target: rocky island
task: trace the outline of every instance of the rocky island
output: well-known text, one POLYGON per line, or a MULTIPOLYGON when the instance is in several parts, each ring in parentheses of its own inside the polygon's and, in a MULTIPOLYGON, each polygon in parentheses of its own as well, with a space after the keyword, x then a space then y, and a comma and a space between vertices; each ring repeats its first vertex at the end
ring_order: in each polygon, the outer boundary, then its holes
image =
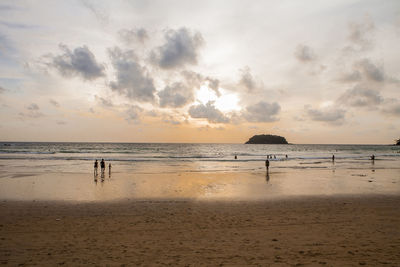
POLYGON ((285 137, 275 135, 263 134, 261 135, 255 135, 248 140, 245 144, 288 144, 288 143, 285 138, 285 137))
POLYGON ((399 146, 400 146, 400 137, 397 141, 396 139, 396 145, 399 146))

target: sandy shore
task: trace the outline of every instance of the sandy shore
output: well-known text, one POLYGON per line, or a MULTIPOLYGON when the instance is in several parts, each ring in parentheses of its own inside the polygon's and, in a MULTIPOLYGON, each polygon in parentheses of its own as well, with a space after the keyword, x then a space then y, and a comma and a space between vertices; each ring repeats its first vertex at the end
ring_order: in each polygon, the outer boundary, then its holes
POLYGON ((307 198, 251 202, 224 202, 155 200, 93 203, 3 201, 0 205, 0 264, 15 266, 27 265, 49 266, 62 265, 71 266, 88 265, 117 266, 148 265, 204 265, 208 266, 225 265, 295 266, 303 265, 350 266, 368 265, 373 266, 400 266, 400 197, 396 196, 347 197, 307 198))

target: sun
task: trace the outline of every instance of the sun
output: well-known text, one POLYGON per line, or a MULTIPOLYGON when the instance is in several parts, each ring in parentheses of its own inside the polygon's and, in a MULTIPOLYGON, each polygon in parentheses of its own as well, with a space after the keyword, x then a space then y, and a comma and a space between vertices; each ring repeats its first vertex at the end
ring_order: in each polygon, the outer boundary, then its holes
POLYGON ((223 112, 237 111, 241 109, 239 105, 238 106, 239 100, 239 98, 237 94, 233 92, 231 92, 222 88, 219 88, 221 95, 218 97, 216 93, 211 89, 207 86, 205 85, 200 87, 196 94, 196 100, 197 100, 203 104, 205 104, 209 102, 209 101, 213 101, 216 108, 223 112))

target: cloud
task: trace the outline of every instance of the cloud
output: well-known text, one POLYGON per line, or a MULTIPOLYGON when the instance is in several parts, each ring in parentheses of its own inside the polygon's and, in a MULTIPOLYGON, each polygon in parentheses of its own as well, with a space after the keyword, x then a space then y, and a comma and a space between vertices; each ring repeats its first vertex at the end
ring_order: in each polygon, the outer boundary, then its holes
POLYGON ((81 2, 83 5, 85 7, 93 13, 93 14, 99 22, 103 25, 104 25, 108 24, 109 20, 109 16, 106 11, 105 9, 102 9, 98 6, 97 6, 90 1, 88 0, 81 0, 81 2))
POLYGON ((26 109, 26 111, 24 112, 20 112, 19 115, 22 118, 39 118, 44 116, 44 114, 40 112, 40 108, 36 103, 32 103, 24 109, 26 109))
POLYGON ((138 42, 143 44, 149 37, 147 31, 143 28, 135 28, 133 29, 123 29, 118 32, 120 39, 128 45, 133 43, 138 42))
POLYGON ((205 106, 204 104, 194 105, 189 108, 189 115, 193 118, 203 118, 208 120, 208 122, 213 123, 227 123, 229 122, 229 118, 224 115, 221 111, 215 108, 214 103, 210 101, 205 106))
POLYGON ((386 79, 383 67, 383 65, 379 65, 375 64, 368 58, 364 58, 355 62, 352 67, 351 71, 342 75, 339 79, 339 81, 346 83, 358 82, 363 80, 369 82, 375 82, 380 83, 388 80, 392 82, 396 82, 396 79, 386 79))
POLYGON ((174 125, 180 125, 181 123, 180 121, 175 119, 173 116, 169 115, 164 115, 163 118, 163 122, 174 125))
POLYGON ((50 104, 51 104, 56 107, 60 107, 60 104, 56 101, 53 99, 51 99, 49 100, 50 104))
POLYGON ((81 76, 85 80, 93 80, 100 77, 104 76, 104 66, 98 63, 97 62, 93 53, 89 50, 87 46, 78 47, 71 51, 66 45, 60 44, 59 46, 62 51, 63 49, 63 54, 56 56, 49 56, 53 59, 49 65, 57 69, 62 76, 68 77, 77 76, 81 76))
POLYGON ((384 67, 380 66, 379 67, 374 64, 368 59, 363 59, 356 63, 356 67, 358 67, 360 71, 362 71, 365 77, 369 80, 373 81, 380 82, 384 81, 384 73, 383 68, 384 67))
POLYGON ((300 44, 299 44, 296 49, 294 54, 297 59, 302 62, 308 62, 312 61, 316 59, 316 55, 312 49, 312 48, 306 45, 300 44))
POLYGON ((110 99, 106 99, 102 97, 95 95, 95 100, 103 106, 106 107, 112 107, 114 106, 111 100, 110 99))
POLYGON ((126 113, 126 119, 128 122, 139 123, 140 121, 140 115, 143 110, 142 108, 136 105, 132 105, 126 110, 125 115, 126 113))
POLYGON ((184 84, 177 82, 169 86, 169 85, 164 88, 164 90, 160 91, 158 95, 160 99, 160 106, 163 107, 169 107, 178 108, 183 106, 193 101, 194 99, 194 95, 193 90, 194 89, 186 87, 184 84))
POLYGON ((188 64, 193 65, 197 65, 198 55, 198 49, 202 46, 204 42, 202 36, 199 32, 192 33, 186 28, 181 28, 178 30, 170 30, 165 33, 165 43, 161 46, 152 51, 151 57, 152 61, 156 63, 160 67, 166 69, 170 69, 184 66, 188 64))
POLYGON ((208 77, 206 77, 206 81, 208 81, 208 87, 214 91, 216 94, 218 98, 219 96, 220 98, 221 94, 219 90, 220 81, 217 79, 212 78, 208 77))
POLYGON ((19 23, 15 23, 4 21, 0 21, 0 25, 2 25, 9 28, 14 29, 31 29, 36 27, 36 26, 24 24, 19 23))
POLYGON ((112 90, 131 99, 142 102, 154 102, 155 99, 154 94, 156 90, 154 84, 153 80, 145 67, 143 67, 137 62, 138 60, 133 51, 123 51, 117 47, 108 50, 111 58, 112 64, 116 72, 116 81, 112 81, 109 85, 112 90))
POLYGON ((341 103, 351 106, 356 107, 369 107, 378 105, 382 103, 383 99, 380 95, 378 91, 368 88, 362 86, 358 84, 353 88, 348 90, 343 94, 339 97, 338 102, 341 103))
POLYGON ((381 110, 385 113, 390 115, 399 116, 400 118, 400 102, 396 99, 387 99, 385 102, 384 108, 381 110))
POLYGON ((208 83, 208 87, 215 92, 218 97, 222 94, 220 93, 219 88, 219 84, 220 84, 219 80, 211 77, 206 77, 198 73, 192 71, 188 71, 186 70, 181 72, 182 76, 183 76, 188 87, 197 88, 198 88, 206 82, 208 83))
POLYGON ((311 120, 316 121, 320 121, 325 122, 329 124, 336 125, 340 125, 344 123, 345 114, 345 110, 338 108, 330 107, 319 109, 313 109, 309 106, 306 106, 305 109, 308 116, 311 120))
POLYGON ((271 122, 276 121, 279 119, 275 116, 277 116, 281 109, 280 105, 276 102, 272 103, 264 102, 265 101, 261 101, 251 106, 247 106, 245 110, 244 112, 243 110, 243 116, 247 121, 252 122, 271 122))
POLYGON ((348 24, 348 28, 349 32, 348 38, 353 44, 357 45, 362 49, 367 49, 372 48, 373 44, 372 35, 374 31, 375 27, 374 23, 370 17, 366 16, 361 22, 351 22, 348 24))
POLYGON ((240 70, 240 72, 241 76, 239 81, 239 85, 244 88, 247 92, 252 92, 256 87, 256 83, 252 75, 249 67, 246 67, 240 70))

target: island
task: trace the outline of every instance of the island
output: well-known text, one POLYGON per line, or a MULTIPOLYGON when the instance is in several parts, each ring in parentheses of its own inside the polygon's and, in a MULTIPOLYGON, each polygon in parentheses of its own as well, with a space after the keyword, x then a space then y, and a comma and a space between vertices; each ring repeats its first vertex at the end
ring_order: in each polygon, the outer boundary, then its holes
POLYGON ((400 137, 397 141, 396 139, 396 145, 399 146, 400 146, 400 137))
POLYGON ((245 144, 288 144, 288 143, 285 138, 285 137, 275 135, 263 134, 261 135, 255 135, 248 140, 245 144))

